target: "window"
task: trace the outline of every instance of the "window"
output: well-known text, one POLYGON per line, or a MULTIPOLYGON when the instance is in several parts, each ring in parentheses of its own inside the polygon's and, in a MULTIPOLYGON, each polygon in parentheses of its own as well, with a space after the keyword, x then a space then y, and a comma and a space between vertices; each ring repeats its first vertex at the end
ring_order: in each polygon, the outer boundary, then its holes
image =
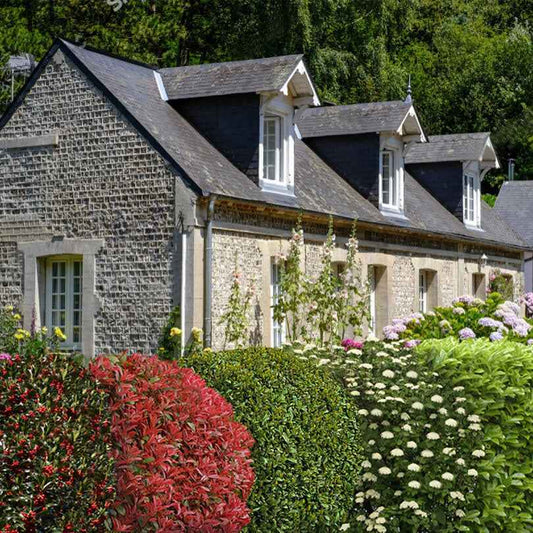
POLYGON ((402 212, 403 208, 403 160, 401 154, 401 144, 397 141, 393 143, 393 139, 388 139, 386 148, 381 150, 380 154, 379 173, 379 208, 385 211, 402 212))
POLYGON ((58 326, 68 339, 63 343, 64 348, 81 349, 82 301, 82 290, 83 264, 81 258, 52 258, 47 261, 46 272, 46 282, 47 286, 46 299, 45 321, 50 332, 58 326))
POLYGON ((273 307, 277 302, 280 292, 281 271, 281 267, 277 262, 273 261, 271 267, 271 307, 272 311, 271 318, 272 340, 272 347, 281 347, 285 339, 285 323, 280 323, 274 319, 273 312, 273 307))
POLYGON ((385 266, 377 265, 369 265, 368 270, 368 274, 370 289, 370 296, 369 300, 370 314, 369 331, 378 336, 380 335, 384 326, 388 324, 389 318, 388 313, 389 309, 388 300, 387 275, 387 270, 385 266))
POLYGON ((376 299, 376 291, 377 285, 376 278, 377 276, 376 267, 370 265, 369 270, 370 298, 369 304, 370 310, 370 316, 369 331, 376 335, 376 320, 377 316, 376 299))
POLYGON ((427 307, 428 297, 428 276, 426 271, 422 270, 419 273, 419 312, 426 313, 428 309, 427 307))
POLYGON ((463 219, 465 224, 479 226, 480 220, 479 211, 480 213, 480 194, 478 180, 472 175, 465 174, 463 178, 463 219))
POLYGON ((263 172, 262 176, 264 180, 275 182, 283 182, 284 178, 282 170, 282 152, 281 117, 275 116, 264 116, 263 133, 263 172))

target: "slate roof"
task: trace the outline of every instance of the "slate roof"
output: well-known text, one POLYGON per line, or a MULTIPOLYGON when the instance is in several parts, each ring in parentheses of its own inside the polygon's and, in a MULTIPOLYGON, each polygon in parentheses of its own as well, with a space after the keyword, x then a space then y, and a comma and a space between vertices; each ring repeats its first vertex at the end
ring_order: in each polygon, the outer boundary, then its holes
POLYGON ((497 198, 494 209, 498 214, 521 238, 530 248, 533 248, 533 181, 513 181, 504 183, 497 198))
POLYGON ((237 61, 160 69, 159 72, 162 77, 167 94, 170 100, 222 95, 279 91, 287 81, 299 62, 304 58, 301 54, 251 60, 237 61))
MULTIPOLYGON (((46 56, 49 61, 58 47, 75 63, 162 156, 184 179, 187 184, 199 195, 215 194, 224 197, 297 209, 313 213, 328 214, 383 226, 401 227, 437 234, 486 241, 496 244, 505 244, 515 247, 524 247, 523 243, 496 213, 484 204, 482 210, 482 232, 468 229, 412 177, 405 172, 405 220, 385 217, 379 210, 356 191, 301 140, 295 140, 295 197, 264 192, 228 160, 167 102, 161 98, 153 69, 148 66, 120 59, 63 41, 58 41, 46 56)), ((24 90, 0 121, 0 126, 8 120, 24 96, 24 90)), ((46 58, 32 75, 36 78, 45 64, 46 58)), ((31 79, 26 88, 31 87, 31 79)))
POLYGON ((490 136, 489 132, 481 132, 479 133, 469 133, 429 136, 427 143, 416 143, 411 146, 407 152, 405 158, 405 164, 451 161, 479 160, 482 156, 486 143, 490 136))
POLYGON ((366 133, 386 131, 397 131, 400 127, 413 104, 400 101, 318 107, 305 109, 298 113, 297 126, 303 138, 366 133))

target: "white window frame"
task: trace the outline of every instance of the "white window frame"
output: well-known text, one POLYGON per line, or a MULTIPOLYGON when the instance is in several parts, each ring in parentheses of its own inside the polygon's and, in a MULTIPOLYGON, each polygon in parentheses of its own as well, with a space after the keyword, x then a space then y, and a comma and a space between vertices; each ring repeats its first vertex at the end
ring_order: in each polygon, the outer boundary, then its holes
POLYGON ((45 317, 45 324, 51 333, 56 326, 52 321, 53 285, 53 264, 65 264, 65 326, 60 328, 67 339, 60 344, 61 348, 71 350, 81 350, 82 345, 83 325, 83 258, 79 256, 52 256, 47 258, 46 263, 46 294, 45 317), (74 263, 80 263, 79 286, 80 305, 79 309, 74 309, 74 263), (79 331, 79 337, 78 341, 74 342, 74 311, 80 312, 78 325, 79 331))
POLYGON ((480 215, 481 207, 481 196, 479 175, 471 172, 463 172, 463 220, 465 225, 475 228, 480 228, 481 219, 480 215), (470 209, 470 201, 472 201, 472 209, 470 209))
POLYGON ((273 307, 276 303, 280 292, 281 270, 281 265, 274 258, 271 262, 271 270, 270 274, 271 278, 270 283, 271 307, 271 346, 275 348, 281 347, 285 341, 286 335, 286 329, 285 322, 281 323, 281 324, 274 319, 274 311, 273 307))
POLYGON ((372 334, 376 335, 377 320, 376 292, 377 288, 377 271, 376 266, 370 265, 369 269, 370 277, 370 293, 369 297, 370 317, 369 330, 372 334))
POLYGON ((428 307, 428 273, 424 270, 419 270, 419 311, 422 313, 427 313, 428 307))
POLYGON ((394 215, 403 215, 404 207, 404 174, 403 143, 399 137, 382 135, 380 139, 379 168, 379 207, 381 211, 394 215), (390 154, 392 161, 392 166, 388 167, 392 169, 391 178, 389 181, 389 200, 386 204, 383 199, 384 197, 384 177, 383 172, 384 154, 390 154))
POLYGON ((259 150, 258 165, 259 185, 263 191, 294 196, 294 154, 295 136, 293 120, 294 112, 291 97, 279 95, 274 97, 262 96, 261 101, 259 126, 259 150), (265 152, 264 139, 265 123, 275 118, 278 122, 279 138, 276 159, 275 179, 267 179, 264 175, 264 164, 265 152))

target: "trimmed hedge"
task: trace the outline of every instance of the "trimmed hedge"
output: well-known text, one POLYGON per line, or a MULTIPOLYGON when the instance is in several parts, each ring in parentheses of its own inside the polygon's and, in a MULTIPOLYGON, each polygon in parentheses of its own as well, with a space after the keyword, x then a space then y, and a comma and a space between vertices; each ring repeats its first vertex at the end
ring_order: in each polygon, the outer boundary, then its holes
POLYGON ((245 427, 234 420, 231 405, 191 370, 157 358, 135 354, 130 356, 99 357, 91 365, 92 374, 109 392, 111 398, 112 432, 118 474, 117 499, 113 506, 113 517, 108 524, 115 531, 128 532, 171 531, 176 533, 187 531, 224 531, 228 533, 239 532, 249 521, 249 511, 246 504, 254 479, 250 456, 253 439, 245 427))
POLYGON ((230 401, 234 408, 236 418, 250 429, 257 443, 252 451, 256 481, 248 503, 252 511, 251 531, 312 531, 333 530, 344 522, 352 506, 360 459, 355 408, 340 384, 335 381, 328 372, 281 350, 261 348, 250 348, 218 353, 207 352, 186 358, 183 363, 194 368, 208 383, 230 401))
POLYGON ((485 456, 479 465, 480 480, 475 489, 475 507, 479 512, 479 531, 511 531, 515 533, 533 531, 533 348, 509 341, 490 343, 487 339, 461 342, 454 339, 424 341, 416 350, 421 361, 436 370, 448 387, 461 386, 465 388, 464 394, 468 401, 468 407, 480 415, 482 420, 485 456))

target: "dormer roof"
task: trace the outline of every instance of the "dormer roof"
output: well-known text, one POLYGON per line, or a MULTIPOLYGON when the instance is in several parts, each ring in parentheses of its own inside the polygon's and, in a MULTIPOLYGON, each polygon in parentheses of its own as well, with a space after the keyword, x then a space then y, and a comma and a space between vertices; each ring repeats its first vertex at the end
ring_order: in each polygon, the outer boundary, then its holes
POLYGON ((311 97, 315 106, 319 104, 318 97, 303 61, 303 54, 283 56, 259 59, 207 64, 160 69, 159 71, 169 100, 177 100, 203 97, 250 93, 279 93, 290 94, 295 97, 311 97))
POLYGON ((297 124, 303 138, 370 133, 393 132, 402 135, 417 135, 424 141, 423 132, 412 103, 407 103, 403 101, 381 102, 308 108, 302 110, 298 115, 297 124))
POLYGON ((491 141, 489 132, 479 132, 477 133, 467 133, 443 135, 429 136, 427 143, 415 143, 409 147, 405 156, 405 164, 428 163, 450 161, 478 161, 498 169, 500 165, 491 141))

